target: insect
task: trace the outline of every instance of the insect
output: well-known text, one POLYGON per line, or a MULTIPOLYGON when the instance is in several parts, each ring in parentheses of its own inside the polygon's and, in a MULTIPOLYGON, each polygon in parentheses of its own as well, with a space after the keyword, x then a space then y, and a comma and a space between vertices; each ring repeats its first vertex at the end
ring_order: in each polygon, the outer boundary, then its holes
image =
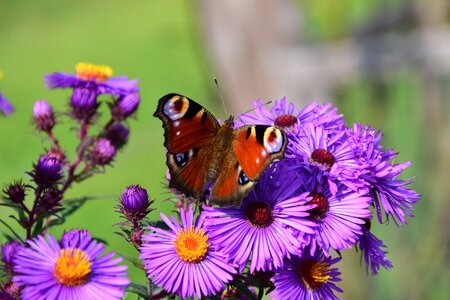
POLYGON ((206 189, 210 188, 210 202, 219 205, 239 205, 242 199, 254 186, 266 168, 275 160, 283 157, 287 142, 286 134, 276 127, 264 125, 253 125, 243 126, 235 129, 232 115, 221 126, 213 115, 198 103, 182 95, 172 93, 162 97, 159 101, 154 116, 162 120, 165 140, 163 145, 167 148, 166 160, 170 175, 169 187, 176 189, 186 195, 198 198, 204 196, 206 189))

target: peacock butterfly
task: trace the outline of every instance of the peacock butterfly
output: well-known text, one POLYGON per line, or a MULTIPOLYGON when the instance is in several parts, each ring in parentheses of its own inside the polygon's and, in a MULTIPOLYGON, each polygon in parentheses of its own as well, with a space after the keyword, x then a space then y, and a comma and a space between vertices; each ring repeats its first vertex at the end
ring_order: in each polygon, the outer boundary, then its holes
POLYGON ((167 149, 166 161, 170 172, 170 178, 169 187, 176 189, 186 195, 198 198, 204 196, 206 188, 210 188, 210 202, 220 205, 239 205, 242 199, 254 186, 266 168, 276 159, 283 157, 287 142, 286 134, 276 127, 264 125, 255 125, 243 126, 235 129, 232 115, 221 126, 213 115, 198 103, 182 95, 172 93, 162 97, 159 101, 154 116, 162 120, 165 140, 164 145, 167 149))

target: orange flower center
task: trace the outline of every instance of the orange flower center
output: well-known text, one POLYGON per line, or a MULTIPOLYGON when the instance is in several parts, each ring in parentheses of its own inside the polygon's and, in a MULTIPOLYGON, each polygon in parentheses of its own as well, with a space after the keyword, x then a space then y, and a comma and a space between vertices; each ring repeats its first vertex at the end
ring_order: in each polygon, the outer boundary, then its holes
POLYGON ((179 231, 174 242, 176 249, 176 251, 181 260, 191 263, 198 263, 204 259, 210 244, 208 244, 208 236, 204 233, 203 229, 194 229, 194 226, 192 226, 188 229, 184 228, 179 231))
POLYGON ((108 66, 104 65, 98 65, 87 63, 78 63, 75 67, 77 76, 85 80, 95 80, 101 82, 106 80, 112 76, 113 72, 112 68, 108 66))
POLYGON ((53 272, 53 276, 62 284, 66 286, 71 287, 79 286, 84 284, 88 281, 88 277, 91 271, 91 263, 87 254, 83 251, 79 249, 72 249, 62 249, 60 255, 57 259, 53 272))

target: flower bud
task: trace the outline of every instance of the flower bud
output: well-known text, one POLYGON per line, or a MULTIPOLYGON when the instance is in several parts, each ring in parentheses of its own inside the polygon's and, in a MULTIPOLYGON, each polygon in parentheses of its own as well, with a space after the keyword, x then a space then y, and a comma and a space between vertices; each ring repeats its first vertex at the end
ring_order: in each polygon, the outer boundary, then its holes
POLYGON ((104 135, 104 137, 110 141, 112 145, 118 149, 122 147, 127 143, 129 134, 129 129, 123 125, 121 124, 112 124, 106 131, 104 135))
POLYGON ((57 189, 51 188, 47 190, 46 190, 41 197, 39 203, 41 208, 45 209, 46 211, 50 211, 54 209, 58 206, 59 206, 61 201, 63 197, 63 193, 57 189))
POLYGON ((52 156, 44 155, 39 158, 38 163, 34 165, 34 169, 31 175, 36 184, 42 188, 50 186, 57 183, 62 179, 63 173, 62 165, 57 158, 52 156))
POLYGON ((120 121, 125 119, 134 113, 137 109, 139 105, 140 101, 140 97, 138 94, 134 93, 133 94, 129 94, 124 96, 121 96, 111 107, 111 111, 112 115, 115 120, 120 121))
POLYGON ((72 114, 74 118, 78 120, 83 121, 89 122, 91 118, 95 115, 99 105, 97 101, 98 92, 95 90, 87 88, 75 88, 72 93, 70 105, 72 109, 72 114))
POLYGON ((127 219, 131 221, 138 221, 143 219, 149 212, 149 207, 150 203, 148 194, 146 190, 138 185, 133 185, 126 187, 125 192, 122 194, 121 199, 119 206, 119 210, 125 217, 127 219))
POLYGON ((105 165, 111 162, 113 159, 116 153, 116 149, 107 138, 103 138, 99 140, 96 143, 90 157, 92 162, 97 165, 105 165))
POLYGON ((51 105, 44 100, 40 100, 35 102, 33 109, 33 118, 37 129, 42 131, 49 132, 51 131, 55 124, 55 119, 53 110, 51 106, 51 105))
POLYGON ((20 181, 7 185, 3 190, 4 195, 5 193, 5 198, 15 203, 21 203, 24 201, 26 194, 26 186, 20 181))

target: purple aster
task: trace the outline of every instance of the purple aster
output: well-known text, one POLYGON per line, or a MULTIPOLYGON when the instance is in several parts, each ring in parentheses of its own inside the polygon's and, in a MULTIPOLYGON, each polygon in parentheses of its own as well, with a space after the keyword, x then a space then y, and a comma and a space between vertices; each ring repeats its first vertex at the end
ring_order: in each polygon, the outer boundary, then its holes
POLYGON ((13 113, 14 112, 14 108, 10 102, 0 93, 0 114, 7 116, 13 113))
POLYGON ((100 256, 105 248, 103 244, 91 239, 90 236, 84 236, 78 243, 71 245, 61 245, 50 235, 39 236, 27 242, 28 248, 22 248, 18 253, 14 261, 15 272, 14 281, 18 286, 22 287, 22 300, 32 299, 121 299, 124 295, 124 290, 130 282, 127 278, 126 266, 117 265, 122 261, 122 258, 113 258, 114 253, 110 253, 100 256))
POLYGON ((110 141, 112 145, 118 149, 122 147, 127 143, 130 130, 125 126, 119 123, 117 123, 108 127, 104 133, 103 136, 110 141))
POLYGON ((172 216, 170 220, 161 212, 161 217, 170 229, 169 231, 154 227, 148 227, 151 232, 143 236, 143 243, 140 249, 140 257, 143 261, 148 277, 153 279, 154 283, 163 287, 166 291, 177 294, 183 298, 197 296, 198 298, 205 297, 215 294, 224 289, 226 283, 230 282, 233 278, 232 274, 236 274, 236 266, 230 263, 225 255, 216 249, 215 243, 209 240, 209 236, 203 230, 203 219, 199 217, 194 221, 192 205, 189 205, 188 211, 180 210, 181 226, 172 216))
POLYGON ((345 130, 327 130, 320 126, 315 126, 310 123, 302 126, 299 135, 291 137, 291 141, 288 145, 285 156, 299 159, 302 163, 310 166, 314 169, 325 173, 329 183, 331 191, 334 195, 337 191, 336 181, 340 182, 353 189, 356 190, 362 186, 362 182, 358 179, 357 174, 359 167, 347 137, 345 130))
POLYGON ((110 67, 103 65, 97 65, 85 63, 80 63, 76 65, 76 74, 71 74, 58 72, 46 75, 44 76, 47 86, 50 88, 86 88, 97 91, 102 94, 111 94, 114 96, 118 96, 132 93, 136 93, 140 90, 137 85, 138 80, 128 80, 126 76, 116 77, 111 77, 113 72, 110 67))
POLYGON ((363 228, 363 233, 359 241, 359 248, 361 251, 365 261, 366 265, 366 269, 367 273, 370 265, 372 275, 377 275, 380 267, 384 267, 385 269, 390 270, 393 266, 391 262, 386 258, 387 251, 385 251, 381 248, 386 248, 382 241, 370 232, 370 219, 366 219, 366 224, 363 228))
POLYGON ((41 186, 42 188, 50 186, 57 183, 62 179, 63 175, 63 167, 56 157, 48 156, 49 155, 44 155, 39 158, 38 163, 34 165, 33 172, 30 174, 37 185, 41 186))
POLYGON ((107 138, 103 138, 99 140, 98 140, 93 149, 90 156, 93 163, 97 165, 105 165, 110 163, 113 159, 116 153, 116 149, 107 138))
POLYGON ((23 244, 19 242, 14 240, 1 245, 1 259, 5 268, 6 271, 10 274, 12 274, 13 268, 13 261, 14 257, 19 250, 21 249, 22 245, 23 244))
POLYGON ((119 206, 119 211, 124 215, 126 219, 132 222, 136 222, 141 220, 150 212, 149 207, 150 203, 148 194, 146 189, 143 188, 138 185, 133 185, 126 187, 125 192, 122 194, 119 206))
POLYGON ((301 257, 295 256, 285 259, 283 268, 277 270, 273 278, 275 289, 273 292, 275 299, 303 299, 307 300, 324 299, 340 299, 334 295, 334 292, 342 293, 342 290, 334 284, 342 280, 339 277, 340 273, 337 268, 331 267, 336 263, 340 261, 340 257, 337 258, 325 257, 321 251, 317 251, 313 254, 310 254, 310 251, 305 251, 301 257))
POLYGON ((121 121, 124 120, 130 116, 136 111, 138 107, 140 102, 140 98, 138 94, 134 93, 133 94, 129 94, 124 96, 119 97, 112 105, 111 103, 111 112, 113 119, 117 121, 121 121))
POLYGON ((294 236, 294 230, 312 234, 314 223, 308 219, 308 211, 313 205, 306 205, 308 193, 296 193, 298 186, 304 179, 295 172, 288 170, 289 161, 282 161, 265 172, 254 189, 243 199, 240 208, 230 207, 226 208, 204 207, 203 213, 207 230, 212 242, 216 244, 238 264, 242 270, 250 259, 250 272, 270 270, 282 266, 283 258, 292 254, 299 254, 303 246, 302 241, 294 236))
POLYGON ((98 92, 96 90, 87 88, 74 88, 70 101, 71 113, 74 118, 80 121, 85 121, 83 122, 89 123, 95 115, 100 104, 97 101, 98 92))
MULTIPOLYGON (((365 218, 370 218, 371 214, 370 209, 371 199, 366 190, 362 189, 358 191, 354 191, 341 184, 337 183, 337 192, 333 195, 330 190, 328 182, 323 176, 310 176, 310 180, 303 181, 297 191, 299 193, 307 193, 308 204, 315 204, 315 207, 309 211, 310 215, 309 219, 317 225, 313 229, 315 234, 306 234, 302 231, 299 236, 305 238, 310 246, 312 253, 316 250, 316 246, 321 247, 324 253, 327 255, 330 247, 340 251, 345 248, 350 248, 355 245, 362 233, 362 227, 365 223, 365 218)), ((296 171, 300 173, 309 173, 304 168, 298 167, 296 171)))
POLYGON ((338 115, 336 107, 332 109, 332 104, 328 104, 320 105, 314 102, 302 109, 297 108, 294 104, 287 101, 285 96, 280 100, 276 100, 272 108, 269 111, 261 100, 253 101, 253 106, 255 109, 253 113, 240 114, 235 122, 236 126, 240 126, 252 124, 257 124, 274 125, 284 129, 289 136, 297 134, 300 126, 310 122, 315 126, 322 126, 327 129, 334 128, 339 128, 343 126, 344 122, 342 115, 338 115))
POLYGON ((419 201, 421 196, 415 191, 405 187, 412 183, 412 179, 403 180, 397 179, 403 170, 409 167, 412 163, 408 162, 396 164, 391 161, 399 154, 392 150, 384 151, 380 144, 382 137, 381 132, 375 130, 369 126, 364 127, 360 124, 355 124, 353 130, 349 130, 350 143, 360 166, 360 172, 359 176, 370 190, 375 208, 377 212, 377 218, 381 224, 383 221, 382 212, 384 211, 387 221, 391 215, 396 224, 400 223, 405 224, 406 220, 405 216, 413 217, 413 205, 419 201))
POLYGON ((44 100, 40 100, 35 102, 33 109, 33 118, 37 129, 42 131, 49 132, 51 131, 55 124, 55 119, 53 110, 50 104, 44 100))

